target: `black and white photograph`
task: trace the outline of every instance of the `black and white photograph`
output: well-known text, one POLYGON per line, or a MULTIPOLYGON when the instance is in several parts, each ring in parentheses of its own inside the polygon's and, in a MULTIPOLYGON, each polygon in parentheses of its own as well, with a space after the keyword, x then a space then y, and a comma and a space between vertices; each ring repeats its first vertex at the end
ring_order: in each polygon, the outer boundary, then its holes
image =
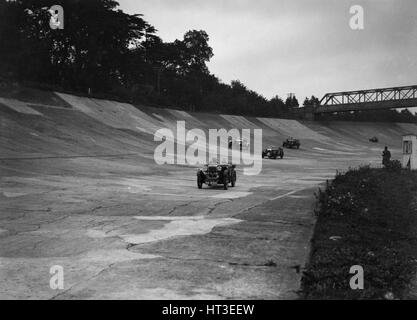
POLYGON ((329 300, 416 300, 417 292, 417 1, 409 0, 0 0, 0 300, 111 300, 158 301, 151 312, 163 319, 216 319, 219 315, 252 320, 263 310, 259 302, 329 300))

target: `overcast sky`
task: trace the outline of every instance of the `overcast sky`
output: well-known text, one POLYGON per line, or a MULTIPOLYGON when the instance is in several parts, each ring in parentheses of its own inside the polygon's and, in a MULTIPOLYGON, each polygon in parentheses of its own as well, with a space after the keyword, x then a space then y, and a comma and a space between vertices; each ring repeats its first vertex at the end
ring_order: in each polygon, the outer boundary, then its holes
POLYGON ((206 0, 119 0, 121 9, 126 12, 144 14, 144 18, 158 29, 158 35, 165 41, 171 41, 182 38, 185 32, 192 29, 205 30, 210 36, 209 44, 214 49, 214 56, 209 64, 209 69, 224 82, 228 83, 232 80, 239 79, 248 87, 269 98, 277 94, 285 98, 288 93, 295 93, 301 103, 305 96, 315 95, 320 98, 327 92, 417 84, 417 0, 411 0, 206 0), (361 5, 364 9, 364 30, 352 30, 349 25, 351 15, 349 10, 352 5, 361 5))

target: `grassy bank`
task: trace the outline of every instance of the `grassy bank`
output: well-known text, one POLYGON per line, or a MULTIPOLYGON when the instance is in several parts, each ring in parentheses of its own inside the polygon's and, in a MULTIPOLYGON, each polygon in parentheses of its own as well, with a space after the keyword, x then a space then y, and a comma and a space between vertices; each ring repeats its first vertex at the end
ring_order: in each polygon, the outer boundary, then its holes
POLYGON ((325 190, 319 190, 317 194, 316 214, 318 218, 312 242, 312 248, 310 260, 302 280, 302 294, 305 299, 400 299, 411 298, 408 288, 417 268, 417 173, 394 168, 390 170, 361 167, 336 176, 332 182, 327 183, 325 190), (364 290, 351 290, 349 282, 352 276, 349 272, 352 265, 361 265, 364 270, 364 290))

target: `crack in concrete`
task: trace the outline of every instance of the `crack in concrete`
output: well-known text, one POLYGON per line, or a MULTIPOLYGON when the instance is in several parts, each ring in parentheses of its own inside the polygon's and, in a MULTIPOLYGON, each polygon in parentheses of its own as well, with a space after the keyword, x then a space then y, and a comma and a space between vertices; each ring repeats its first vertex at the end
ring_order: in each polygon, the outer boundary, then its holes
MULTIPOLYGON (((229 202, 233 202, 234 199, 228 199, 221 201, 217 202, 213 205, 210 206, 206 209, 208 209, 204 214, 208 215, 212 213, 219 205, 229 202)), ((180 208, 186 207, 195 203, 202 203, 199 201, 192 201, 190 202, 176 206, 167 213, 167 215, 171 215, 177 210, 180 208)))
POLYGON ((127 224, 123 224, 119 226, 117 226, 106 231, 105 232, 106 235, 110 234, 109 233, 114 231, 125 227, 126 226, 132 225, 129 223, 127 224))
POLYGON ((196 201, 192 201, 192 202, 187 203, 175 206, 167 213, 167 215, 171 215, 178 209, 184 207, 186 207, 192 204, 193 203, 197 202, 196 201))
MULTIPOLYGON (((86 283, 101 275, 104 272, 112 268, 117 262, 115 262, 108 265, 104 268, 103 268, 98 272, 89 278, 85 280, 83 280, 82 279, 82 283, 86 283)), ((75 283, 69 288, 65 290, 50 298, 49 300, 54 300, 61 296, 66 294, 70 292, 73 288, 80 284, 81 282, 76 282, 78 283, 75 283)))
POLYGON ((33 224, 33 225, 35 228, 31 230, 21 231, 15 231, 15 235, 20 234, 28 233, 40 230, 43 226, 55 223, 59 221, 64 220, 70 216, 71 215, 65 215, 63 216, 51 221, 44 221, 33 224))
POLYGON ((301 191, 310 189, 310 186, 309 188, 305 188, 297 189, 282 195, 278 196, 274 198, 265 200, 260 203, 254 205, 241 210, 234 215, 234 216, 240 214, 244 212, 249 211, 255 208, 266 204, 269 202, 275 201, 286 197, 294 194, 301 191))
POLYGON ((239 237, 232 235, 229 236, 225 235, 224 236, 218 235, 212 234, 214 235, 207 235, 208 238, 217 239, 222 239, 227 240, 225 239, 242 240, 251 240, 270 241, 284 241, 281 239, 277 238, 259 237, 239 237))
POLYGON ((208 207, 208 212, 207 210, 206 215, 210 215, 213 211, 217 209, 217 207, 221 205, 229 202, 233 202, 233 200, 231 199, 227 199, 223 201, 217 202, 213 205, 208 207))
POLYGON ((264 220, 256 220, 256 222, 259 222, 267 224, 277 224, 290 225, 306 227, 310 227, 315 225, 315 223, 314 222, 310 223, 306 223, 298 222, 283 220, 268 220, 270 221, 264 220))
MULTIPOLYGON (((159 253, 157 254, 162 256, 161 257, 161 258, 166 259, 182 261, 202 261, 218 263, 223 264, 227 264, 233 266, 251 267, 258 268, 265 268, 278 267, 275 263, 271 263, 272 260, 268 261, 263 264, 256 264, 244 263, 232 262, 223 260, 219 260, 203 258, 185 258, 168 256, 164 256, 159 253)), ((288 268, 293 268, 290 266, 288 266, 288 268)))

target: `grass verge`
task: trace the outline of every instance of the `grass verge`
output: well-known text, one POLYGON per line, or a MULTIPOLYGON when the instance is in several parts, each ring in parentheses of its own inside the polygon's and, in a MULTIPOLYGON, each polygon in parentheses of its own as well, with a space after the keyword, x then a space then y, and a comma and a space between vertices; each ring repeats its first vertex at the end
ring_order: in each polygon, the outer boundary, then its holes
POLYGON ((337 174, 334 180, 326 185, 325 190, 319 190, 316 195, 317 199, 315 212, 318 218, 314 233, 310 259, 302 279, 302 297, 306 299, 400 299, 415 298, 409 287, 413 281, 417 265, 417 191, 417 173, 396 168, 384 169, 373 169, 369 167, 361 167, 342 174, 337 174), (364 273, 364 290, 352 290, 350 286, 351 277, 350 268, 355 265, 363 266, 364 273))

